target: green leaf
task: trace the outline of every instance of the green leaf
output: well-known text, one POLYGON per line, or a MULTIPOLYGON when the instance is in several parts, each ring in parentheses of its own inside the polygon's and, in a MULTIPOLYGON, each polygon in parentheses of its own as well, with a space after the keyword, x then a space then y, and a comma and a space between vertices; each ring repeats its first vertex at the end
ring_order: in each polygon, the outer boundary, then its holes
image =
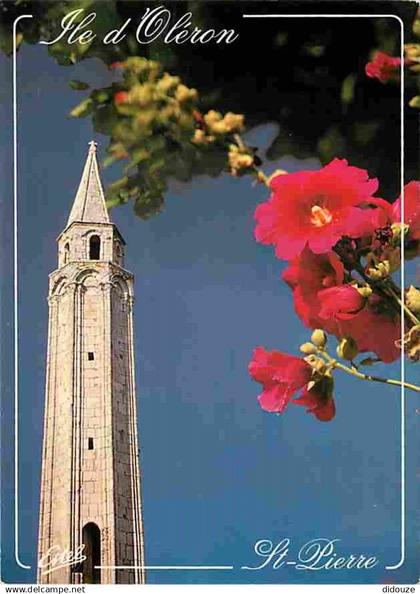
POLYGON ((94 128, 96 132, 107 135, 111 136, 114 128, 118 123, 118 115, 113 105, 102 105, 96 109, 92 117, 94 128))
POLYGON ((308 55, 313 56, 311 57, 317 58, 321 57, 325 52, 325 46, 321 45, 309 45, 311 46, 306 46, 304 49, 308 55))
POLYGON ((372 121, 360 122, 356 122, 353 127, 352 132, 352 136, 354 140, 358 145, 365 146, 372 142, 379 131, 381 127, 381 122, 377 120, 370 120, 372 121))
POLYGON ((347 105, 352 102, 354 98, 354 94, 356 78, 355 74, 351 74, 345 78, 342 84, 341 93, 341 99, 342 103, 347 105))
POLYGON ((420 17, 416 17, 413 24, 413 32, 415 35, 420 37, 420 17))
POLYGON ((108 186, 107 193, 110 196, 120 191, 126 186, 128 181, 128 177, 124 176, 110 185, 108 186))
POLYGON ((105 168, 109 166, 114 163, 117 159, 117 157, 113 155, 108 155, 102 162, 102 167, 105 168))
POLYGON ((106 205, 108 209, 112 208, 119 205, 123 203, 123 201, 117 196, 112 196, 114 197, 107 198, 106 201, 106 205))
POLYGON ((324 136, 319 139, 318 144, 318 150, 321 157, 323 164, 329 161, 337 155, 345 153, 346 145, 346 140, 338 127, 333 127, 328 130, 324 136))
POLYGON ((72 110, 70 113, 70 116, 75 117, 86 117, 92 111, 93 105, 93 101, 89 98, 87 98, 74 108, 72 110))
POLYGON ((111 98, 112 94, 111 90, 107 89, 97 89, 91 95, 93 100, 98 103, 104 103, 108 101, 111 98))
POLYGON ((70 88, 71 88, 74 90, 84 90, 88 89, 90 85, 88 83, 78 80, 70 80, 69 83, 70 88))
POLYGON ((144 190, 141 194, 139 198, 135 201, 134 206, 134 210, 137 216, 145 220, 161 212, 163 207, 164 201, 164 197, 162 192, 156 191, 144 190))
POLYGON ((142 148, 141 148, 134 150, 132 158, 128 164, 127 165, 125 169, 127 171, 138 165, 140 162, 144 161, 149 158, 149 153, 146 149, 142 148))

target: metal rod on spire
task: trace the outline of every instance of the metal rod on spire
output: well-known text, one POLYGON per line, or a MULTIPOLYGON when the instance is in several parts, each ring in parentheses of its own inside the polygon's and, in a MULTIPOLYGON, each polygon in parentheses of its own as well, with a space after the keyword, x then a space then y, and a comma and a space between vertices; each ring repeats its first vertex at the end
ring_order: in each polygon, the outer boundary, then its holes
POLYGON ((96 151, 97 143, 93 140, 92 140, 88 143, 89 147, 89 153, 96 153, 96 151))

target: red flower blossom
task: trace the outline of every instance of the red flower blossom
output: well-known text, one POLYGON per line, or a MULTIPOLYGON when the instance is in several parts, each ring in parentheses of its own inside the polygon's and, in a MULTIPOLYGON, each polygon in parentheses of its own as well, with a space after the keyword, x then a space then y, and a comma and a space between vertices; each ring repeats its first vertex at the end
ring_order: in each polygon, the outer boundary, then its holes
POLYGON ((303 359, 276 351, 269 352, 262 347, 257 347, 254 351, 252 360, 249 365, 249 373, 254 380, 262 384, 263 388, 262 392, 258 397, 259 403, 264 410, 271 412, 283 412, 294 393, 310 381, 312 373, 312 369, 303 359))
POLYGON ((114 101, 117 105, 120 104, 126 103, 128 98, 128 93, 125 91, 118 91, 114 96, 114 101))
POLYGON ((337 332, 337 325, 335 320, 325 320, 319 316, 321 305, 318 295, 319 291, 342 284, 344 279, 344 267, 337 255, 333 252, 318 255, 305 248, 302 254, 289 263, 282 276, 293 290, 294 303, 296 313, 307 327, 315 329, 321 327, 331 333, 337 332))
POLYGON ((307 413, 313 413, 317 419, 324 422, 332 420, 335 415, 335 403, 332 394, 333 382, 332 378, 324 377, 309 390, 306 386, 303 390, 300 396, 292 401, 293 404, 307 407, 307 413))
POLYGON ((319 291, 317 295, 321 305, 319 316, 324 319, 330 319, 331 317, 335 319, 351 319, 364 307, 366 300, 353 285, 348 284, 334 287, 319 291))
POLYGON ((339 332, 338 337, 351 336, 356 342, 359 352, 374 352, 384 363, 389 363, 398 359, 401 355, 401 351, 395 344, 401 337, 401 327, 400 316, 393 311, 390 310, 385 300, 373 293, 366 302, 366 306, 356 314, 346 319, 342 319, 338 321, 339 327, 339 332))
POLYGON ((123 63, 119 61, 112 63, 109 65, 109 69, 112 70, 120 69, 123 68, 123 63))
POLYGON ((394 343, 401 337, 399 316, 387 308, 385 301, 376 295, 372 295, 367 299, 363 298, 352 285, 343 285, 344 275, 344 267, 335 253, 315 255, 307 247, 300 256, 289 263, 282 276, 293 290, 295 311, 306 326, 313 329, 320 328, 340 338, 350 335, 357 343, 358 351, 363 352, 372 351, 386 363, 398 359, 401 353, 394 343))
POLYGON ((369 205, 375 205, 375 199, 371 195, 377 190, 378 184, 376 179, 369 180, 367 172, 356 167, 349 166, 346 160, 335 159, 319 171, 305 171, 275 176, 270 183, 272 193, 268 201, 258 206, 255 212, 256 225, 255 232, 255 239, 264 244, 274 244, 277 257, 287 259, 297 257, 307 245, 315 254, 327 253, 343 236, 360 237, 372 231, 372 210, 369 205))
MULTIPOLYGON (((409 225, 409 238, 413 240, 420 240, 420 181, 412 181, 404 186, 404 223, 409 225)), ((401 196, 392 204, 392 222, 397 223, 401 223, 401 196)))
POLYGON ((196 123, 200 125, 200 126, 204 126, 205 125, 205 121, 203 115, 197 110, 193 110, 192 115, 196 123))
POLYGON ((381 51, 377 51, 374 56, 372 61, 368 62, 365 67, 365 72, 368 77, 378 79, 380 82, 385 83, 391 79, 395 78, 399 71, 401 64, 401 59, 398 57, 392 57, 386 53, 381 51))

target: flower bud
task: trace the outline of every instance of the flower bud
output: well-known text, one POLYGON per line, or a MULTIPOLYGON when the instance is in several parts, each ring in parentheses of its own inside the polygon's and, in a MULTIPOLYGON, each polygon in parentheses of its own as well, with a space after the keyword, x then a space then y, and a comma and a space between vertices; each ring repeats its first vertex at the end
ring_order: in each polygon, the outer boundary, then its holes
POLYGON ((320 329, 315 329, 313 333, 312 332, 311 340, 314 345, 320 348, 322 348, 326 345, 327 339, 326 335, 324 331, 320 329))
POLYGON ((228 160, 231 174, 235 176, 244 174, 250 168, 251 168, 254 162, 254 158, 248 153, 244 150, 238 147, 237 145, 231 144, 229 147, 228 160))
POLYGON ((412 284, 407 291, 405 296, 405 300, 408 307, 412 312, 416 314, 420 313, 420 290, 415 287, 412 284))
POLYGON ((349 336, 341 339, 341 340, 337 348, 337 355, 341 358, 346 360, 351 361, 357 356, 358 352, 357 345, 353 338, 349 336))
POLYGON ((209 128, 211 131, 214 125, 222 120, 222 116, 221 113, 214 110, 211 110, 205 114, 204 118, 205 123, 209 128))
POLYGON ((417 325, 417 334, 413 333, 411 341, 407 349, 407 354, 409 359, 414 362, 420 362, 420 330, 417 325))
POLYGON ((300 351, 305 354, 308 355, 315 354, 317 349, 316 349, 315 345, 310 342, 304 342, 300 347, 300 351))
POLYGON ((229 133, 237 132, 242 130, 244 125, 244 115, 240 114, 236 114, 229 112, 225 114, 223 119, 226 130, 229 133))
POLYGON ((181 103, 189 101, 193 101, 197 100, 198 95, 196 89, 189 88, 183 84, 179 84, 176 89, 175 94, 175 99, 181 103))
POLYGON ((391 270, 391 266, 389 260, 382 261, 384 262, 379 262, 376 266, 372 268, 368 268, 367 272, 368 276, 374 280, 380 280, 385 278, 389 276, 391 270))
POLYGON ((409 330, 404 336, 402 340, 395 341, 396 346, 404 350, 410 360, 414 362, 420 362, 420 325, 416 325, 409 330))
POLYGON ((355 287, 359 293, 362 297, 367 298, 372 294, 372 290, 370 286, 366 285, 367 286, 359 287, 355 287))
POLYGON ((420 44, 417 44, 412 43, 408 44, 404 44, 404 51, 405 57, 409 60, 415 60, 420 58, 420 44))
POLYGON ((324 375, 326 370, 326 364, 323 360, 319 359, 317 359, 313 366, 319 375, 324 375))
POLYGON ((305 357, 304 358, 304 359, 312 368, 317 374, 319 376, 321 376, 325 374, 326 370, 326 365, 324 361, 318 357, 314 355, 309 355, 305 357))
POLYGON ((171 91, 178 86, 180 82, 180 78, 176 76, 172 76, 165 72, 161 78, 157 82, 156 86, 157 90, 167 94, 170 90, 171 91))
POLYGON ((304 358, 305 362, 306 362, 312 367, 314 367, 318 359, 315 355, 312 354, 305 357, 304 358))
POLYGON ((392 241, 395 246, 401 242, 401 235, 403 232, 404 236, 408 233, 409 227, 408 225, 404 224, 404 226, 401 225, 401 223, 393 223, 391 227, 393 234, 393 236, 392 241))

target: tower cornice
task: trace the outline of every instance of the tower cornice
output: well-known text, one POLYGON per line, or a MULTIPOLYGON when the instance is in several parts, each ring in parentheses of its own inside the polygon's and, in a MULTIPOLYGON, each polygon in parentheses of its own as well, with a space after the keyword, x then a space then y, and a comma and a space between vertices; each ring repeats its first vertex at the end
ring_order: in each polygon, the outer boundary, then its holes
POLYGON ((66 233, 72 228, 76 226, 83 226, 87 228, 94 226, 95 227, 105 227, 103 228, 111 227, 116 233, 123 244, 123 245, 127 245, 124 239, 117 226, 112 222, 104 223, 106 222, 100 222, 74 221, 63 230, 59 235, 56 240, 59 241, 63 236, 66 233))

